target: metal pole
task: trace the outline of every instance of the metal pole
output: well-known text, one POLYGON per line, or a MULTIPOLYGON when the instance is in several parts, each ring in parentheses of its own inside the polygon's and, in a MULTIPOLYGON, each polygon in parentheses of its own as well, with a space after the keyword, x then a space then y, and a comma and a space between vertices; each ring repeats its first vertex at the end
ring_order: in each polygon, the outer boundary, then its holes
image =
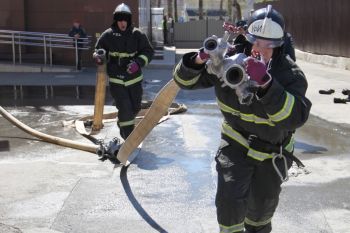
MULTIPOLYGON (((149 31, 148 29, 150 36, 150 40, 153 44, 154 41, 153 40, 153 34, 152 36, 153 32, 153 23, 152 16, 153 18, 152 9, 150 9, 150 20, 149 31)), ((164 40, 163 41, 164 43, 164 40)))
POLYGON ((22 57, 21 42, 21 35, 19 32, 18 41, 19 45, 18 43, 19 49, 19 63, 22 64, 22 57))
POLYGON ((16 62, 15 49, 15 36, 13 32, 12 35, 12 46, 13 60, 13 64, 14 66, 16 62))
POLYGON ((45 98, 47 101, 48 97, 48 86, 46 84, 45 89, 45 98))
POLYGON ((23 94, 24 96, 23 91, 23 87, 24 86, 20 85, 20 99, 23 100, 23 94))
POLYGON ((46 37, 44 34, 43 38, 44 42, 43 40, 44 44, 44 63, 46 67, 47 64, 47 54, 46 41, 46 37))
POLYGON ((78 41, 79 40, 75 39, 75 45, 76 59, 76 71, 78 68, 78 41))
POLYGON ((51 68, 53 64, 52 57, 52 39, 50 35, 49 40, 50 38, 50 44, 49 42, 50 47, 48 48, 50 48, 49 53, 50 51, 50 64, 51 68))
POLYGON ((210 36, 209 35, 209 26, 208 17, 206 17, 206 37, 210 36))
POLYGON ((80 98, 80 93, 79 86, 76 86, 76 99, 79 100, 80 98))
POLYGON ((15 84, 14 87, 14 100, 17 100, 18 96, 17 98, 17 89, 15 84))

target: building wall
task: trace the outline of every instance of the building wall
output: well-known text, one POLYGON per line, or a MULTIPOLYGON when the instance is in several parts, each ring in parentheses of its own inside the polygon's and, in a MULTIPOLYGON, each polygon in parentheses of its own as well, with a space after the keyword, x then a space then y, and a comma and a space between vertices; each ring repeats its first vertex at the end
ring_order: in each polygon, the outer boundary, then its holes
MULTIPOLYGON (((129 5, 133 13, 133 19, 134 25, 138 26, 139 22, 139 0, 133 0, 58 0, 53 1, 45 0, 0 0, 0 29, 30 31, 39 32, 68 33, 72 25, 72 21, 76 19, 80 20, 88 35, 92 36, 93 44, 96 42, 96 33, 101 33, 112 24, 112 14, 116 6, 123 2, 129 5)), ((53 54, 54 60, 54 64, 74 64, 74 50, 54 49, 53 54)), ((92 65, 92 51, 85 51, 83 54, 83 60, 85 65, 92 65)), ((42 53, 43 48, 28 47, 23 49, 28 53, 42 53)))
MULTIPOLYGON (((98 1, 94 0, 62 0, 58 1, 36 0, 27 0, 25 5, 26 17, 26 31, 33 31, 59 33, 67 33, 71 27, 72 21, 76 19, 80 20, 88 35, 92 36, 92 45, 94 45, 96 41, 96 33, 101 33, 112 24, 112 14, 116 6, 121 3, 124 2, 129 5, 134 14, 133 21, 138 26, 138 0, 129 0, 125 1, 121 0, 102 0, 98 1)), ((74 54, 74 50, 55 49, 53 52, 54 64, 74 64, 75 59, 74 54)), ((83 51, 83 65, 91 65, 92 61, 92 51, 83 51)), ((31 53, 34 50, 41 50, 36 48, 31 48, 31 53)))
MULTIPOLYGON (((322 54, 335 56, 350 57, 350 48, 349 44, 350 38, 350 31, 345 28, 347 28, 347 24, 350 20, 349 10, 350 8, 350 0, 306 0, 281 0, 270 3, 276 9, 281 12, 285 19, 286 23, 286 30, 291 33, 295 41, 296 47, 300 50, 317 54, 322 54)), ((267 4, 257 4, 255 10, 266 5, 267 4)))
POLYGON ((23 4, 25 0, 1 0, 0 3, 0 29, 7 30, 23 30, 25 26, 24 23, 24 4, 23 4))
MULTIPOLYGON (((26 0, 0 0, 0 29, 5 30, 24 30, 25 28, 24 17, 24 6, 23 2, 26 0)), ((12 49, 12 47, 8 45, 6 45, 0 44, 0 50, 3 55, 0 54, 0 58, 2 56, 6 56, 11 53, 12 49)))
POLYGON ((70 27, 73 19, 79 19, 86 29, 91 34, 94 32, 100 32, 109 27, 112 21, 112 14, 116 6, 121 3, 124 2, 129 5, 134 13, 133 21, 138 26, 138 0, 132 0, 125 1, 121 0, 102 0, 98 1, 94 0, 62 0, 58 1, 36 0, 27 0, 25 6, 26 14, 26 30, 29 31, 54 32, 59 33, 66 33, 70 27))
POLYGON ((139 27, 143 32, 147 34, 150 39, 151 37, 151 25, 151 5, 150 0, 139 0, 139 27))

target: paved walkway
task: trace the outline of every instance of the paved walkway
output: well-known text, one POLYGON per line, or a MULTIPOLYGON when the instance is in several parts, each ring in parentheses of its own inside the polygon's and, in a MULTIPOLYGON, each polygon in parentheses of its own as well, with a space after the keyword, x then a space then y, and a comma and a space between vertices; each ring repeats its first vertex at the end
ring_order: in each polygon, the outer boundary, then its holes
MULTIPOLYGON (((34 140, 26 134, 11 126, 7 121, 0 117, 0 233, 122 233, 126 232, 215 233, 218 229, 216 221, 214 201, 216 182, 215 164, 213 157, 219 143, 221 117, 214 103, 213 89, 197 91, 180 91, 178 101, 188 103, 189 111, 185 114, 173 116, 167 121, 156 127, 145 141, 141 153, 127 171, 108 162, 100 162, 94 154, 64 148, 34 140)), ((273 223, 274 233, 288 233, 292 232, 309 233, 350 233, 349 189, 350 179, 349 138, 350 132, 349 123, 350 104, 333 104, 333 96, 341 96, 340 90, 350 86, 349 71, 298 61, 298 63, 306 74, 309 82, 308 96, 313 103, 312 114, 308 123, 297 132, 296 153, 313 173, 309 175, 295 177, 285 184, 273 223), (330 96, 318 95, 318 89, 331 88, 336 89, 336 94, 330 96), (328 121, 343 124, 333 124, 328 121)), ((94 106, 55 106, 53 107, 39 107, 11 108, 11 113, 34 128, 55 135, 82 141, 86 141, 71 128, 62 128, 61 120, 75 119, 83 114, 91 113, 94 106)), ((146 82, 145 91, 147 96, 151 98, 171 77, 171 69, 145 69, 146 82)), ((28 78, 36 76, 0 73, 0 84, 15 82, 29 82, 28 78)), ((117 131, 115 123, 108 123, 100 136, 105 139, 111 139, 117 131)), ((36 82, 55 82, 58 78, 49 75, 40 77, 36 82)), ((93 86, 95 73, 85 73, 93 86)), ((75 79, 66 76, 60 81, 75 79)), ((83 82, 84 76, 78 78, 78 82, 83 82)), ((115 109, 109 106, 107 112, 115 109)))
POLYGON ((315 64, 299 60, 298 59, 297 63, 302 69, 306 75, 307 79, 309 83, 309 87, 307 92, 307 96, 309 97, 313 104, 311 111, 311 115, 312 114, 328 121, 338 123, 344 123, 350 125, 350 102, 347 104, 333 104, 333 97, 343 98, 347 97, 340 93, 344 89, 350 89, 350 71, 326 66, 325 65, 315 64), (335 93, 331 95, 323 95, 319 94, 319 89, 334 89, 335 93))

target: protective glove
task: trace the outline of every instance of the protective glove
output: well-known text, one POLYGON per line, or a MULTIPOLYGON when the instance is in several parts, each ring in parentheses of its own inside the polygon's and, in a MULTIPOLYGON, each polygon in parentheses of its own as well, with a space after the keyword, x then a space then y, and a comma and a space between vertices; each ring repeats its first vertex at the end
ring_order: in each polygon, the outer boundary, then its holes
POLYGON ((140 68, 138 64, 134 61, 130 62, 127 66, 127 71, 129 74, 133 74, 137 72, 140 68))
POLYGON ((223 25, 224 30, 225 30, 232 33, 237 33, 239 32, 239 28, 237 27, 233 24, 228 22, 224 22, 223 25))
POLYGON ((204 62, 205 62, 210 58, 209 54, 204 51, 204 48, 201 48, 198 52, 198 57, 204 62))
POLYGON ((96 50, 93 54, 93 58, 96 64, 99 65, 103 65, 106 58, 106 51, 103 49, 100 49, 96 50))
POLYGON ((250 57, 249 57, 245 59, 244 62, 246 66, 246 71, 249 76, 251 81, 254 81, 256 86, 264 88, 268 86, 272 79, 270 75, 267 71, 267 66, 262 62, 254 58, 250 57))
POLYGON ((98 65, 103 65, 104 61, 103 63, 103 59, 102 59, 98 56, 93 56, 94 60, 97 66, 98 65))

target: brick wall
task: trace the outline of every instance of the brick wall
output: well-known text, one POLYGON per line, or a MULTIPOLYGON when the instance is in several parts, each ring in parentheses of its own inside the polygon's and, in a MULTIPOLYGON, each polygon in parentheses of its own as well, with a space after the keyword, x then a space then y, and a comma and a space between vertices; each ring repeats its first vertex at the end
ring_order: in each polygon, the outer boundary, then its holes
MULTIPOLYGON (((72 25, 72 20, 79 19, 89 35, 93 36, 93 45, 96 41, 95 34, 102 32, 112 24, 112 14, 116 6, 123 2, 129 5, 134 15, 133 21, 136 26, 138 25, 138 0, 57 0, 53 1, 45 0, 0 0, 0 29, 32 31, 39 32, 68 33, 72 25)), ((54 60, 54 64, 74 64, 74 50, 54 49, 53 54, 54 60)), ((92 64, 91 51, 84 51, 83 56, 84 64, 88 65, 92 64)), ((33 54, 38 53, 42 53, 43 48, 28 47, 23 49, 28 53, 33 54)), ((9 47, 7 45, 6 50, 11 51, 9 47)))

